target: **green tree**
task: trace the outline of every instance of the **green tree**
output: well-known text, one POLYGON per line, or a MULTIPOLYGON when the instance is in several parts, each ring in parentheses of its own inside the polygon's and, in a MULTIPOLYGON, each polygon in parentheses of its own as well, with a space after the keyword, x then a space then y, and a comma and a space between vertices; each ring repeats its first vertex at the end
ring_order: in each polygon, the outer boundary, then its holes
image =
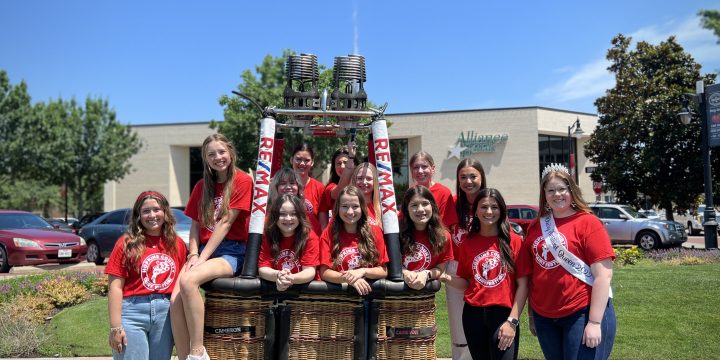
MULTIPOLYGON (((223 95, 219 101, 224 108, 224 122, 214 122, 210 125, 232 140, 238 152, 238 165, 243 169, 255 168, 259 138, 259 121, 262 116, 255 106, 243 99, 234 95, 223 95)), ((241 75, 242 82, 237 87, 237 91, 252 98, 262 106, 274 106, 280 108, 284 106, 283 93, 287 81, 284 69, 285 59, 294 52, 286 49, 281 57, 265 56, 261 64, 256 66, 254 72, 250 70, 244 70, 241 75)), ((322 137, 306 136, 298 130, 282 129, 285 140, 284 164, 289 164, 289 153, 293 147, 303 141, 311 145, 315 152, 315 163, 314 167, 316 174, 326 168, 333 153, 348 141, 348 137, 322 137)), ((332 75, 332 70, 320 65, 319 89, 331 89, 332 75)), ((356 139, 360 156, 365 156, 367 152, 366 146, 368 137, 366 132, 358 132, 356 139)), ((283 122, 284 118, 280 117, 275 120, 283 122)))
POLYGON ((702 166, 700 160, 700 122, 683 125, 677 119, 684 94, 693 92, 697 80, 704 79, 707 84, 714 82, 715 74, 701 76, 700 67, 672 37, 656 46, 645 42, 639 42, 634 50, 629 50, 631 39, 621 34, 613 39, 606 58, 612 63, 608 69, 615 75, 616 85, 595 101, 599 114, 598 126, 586 147, 585 155, 598 165, 594 177, 603 179, 609 189, 615 192, 622 202, 639 204, 638 193, 648 195, 653 204, 658 204, 665 209, 668 218, 672 218, 673 203, 685 209, 692 205, 703 191, 702 166))
POLYGON ((713 31, 715 35, 719 38, 717 42, 720 44, 720 11, 716 10, 700 10, 697 15, 701 17, 701 25, 706 29, 713 31))
POLYGON ((69 197, 71 197, 75 215, 82 215, 86 210, 94 211, 101 210, 103 189, 106 182, 120 180, 131 171, 130 158, 140 150, 142 144, 136 133, 127 125, 123 125, 117 120, 115 111, 111 109, 107 100, 87 97, 83 107, 74 100, 67 101, 60 99, 49 103, 44 109, 44 122, 53 125, 62 124, 61 130, 56 133, 63 139, 64 145, 55 152, 57 162, 54 170, 48 170, 49 183, 58 185, 67 184, 69 197))

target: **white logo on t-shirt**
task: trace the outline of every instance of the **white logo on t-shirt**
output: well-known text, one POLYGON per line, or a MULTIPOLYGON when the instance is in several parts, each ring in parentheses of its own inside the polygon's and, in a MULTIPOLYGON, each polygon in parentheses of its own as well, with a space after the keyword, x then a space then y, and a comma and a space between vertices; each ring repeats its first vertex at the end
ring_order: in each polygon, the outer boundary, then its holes
POLYGON ((148 256, 144 259, 141 268, 141 277, 143 285, 146 289, 153 291, 160 291, 168 289, 172 284, 176 276, 176 265, 174 260, 169 255, 162 253, 156 253, 148 256), (158 283, 158 278, 165 279, 158 283))
POLYGON ((474 259, 472 264, 472 268, 474 272, 474 279, 479 283, 485 287, 494 287, 500 284, 506 278, 506 273, 501 265, 501 257, 499 252, 495 250, 487 250, 477 255, 474 259), (498 271, 494 269, 499 268, 498 271))

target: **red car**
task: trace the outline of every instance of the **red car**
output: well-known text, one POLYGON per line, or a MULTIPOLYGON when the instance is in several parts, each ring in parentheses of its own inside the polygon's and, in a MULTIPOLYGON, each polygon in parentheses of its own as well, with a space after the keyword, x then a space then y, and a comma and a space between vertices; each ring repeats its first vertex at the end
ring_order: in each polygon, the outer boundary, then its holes
POLYGON ((12 266, 35 265, 51 263, 79 262, 85 259, 87 248, 85 240, 74 234, 56 229, 41 217, 28 212, 11 210, 0 210, 0 272, 8 272, 12 266))
POLYGON ((526 235, 529 224, 535 219, 536 219, 539 211, 539 207, 532 205, 508 205, 507 208, 508 213, 508 217, 510 221, 518 224, 522 227, 524 235, 525 233, 526 235))

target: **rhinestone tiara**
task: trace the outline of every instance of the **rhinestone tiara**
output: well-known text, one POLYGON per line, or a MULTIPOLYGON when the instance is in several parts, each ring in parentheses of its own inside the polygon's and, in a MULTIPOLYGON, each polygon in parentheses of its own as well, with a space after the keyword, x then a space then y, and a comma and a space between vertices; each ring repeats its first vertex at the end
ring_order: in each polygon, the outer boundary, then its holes
POLYGON ((557 171, 566 173, 569 175, 570 173, 567 167, 559 163, 552 163, 548 165, 547 165, 542 172, 541 177, 541 178, 545 178, 545 176, 551 172, 557 171))

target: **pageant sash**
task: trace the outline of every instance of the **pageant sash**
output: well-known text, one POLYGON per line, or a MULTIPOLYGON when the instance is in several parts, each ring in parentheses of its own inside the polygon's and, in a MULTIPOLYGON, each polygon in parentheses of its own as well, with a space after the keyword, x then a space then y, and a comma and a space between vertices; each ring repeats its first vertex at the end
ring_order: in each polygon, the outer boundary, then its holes
MULTIPOLYGON (((561 266, 570 274, 592 287, 594 282, 594 278, 592 274, 591 269, 584 261, 571 252, 562 244, 552 214, 549 214, 540 219, 540 223, 543 237, 551 253, 561 266)), ((609 288, 609 297, 612 298, 612 288, 609 288)))

